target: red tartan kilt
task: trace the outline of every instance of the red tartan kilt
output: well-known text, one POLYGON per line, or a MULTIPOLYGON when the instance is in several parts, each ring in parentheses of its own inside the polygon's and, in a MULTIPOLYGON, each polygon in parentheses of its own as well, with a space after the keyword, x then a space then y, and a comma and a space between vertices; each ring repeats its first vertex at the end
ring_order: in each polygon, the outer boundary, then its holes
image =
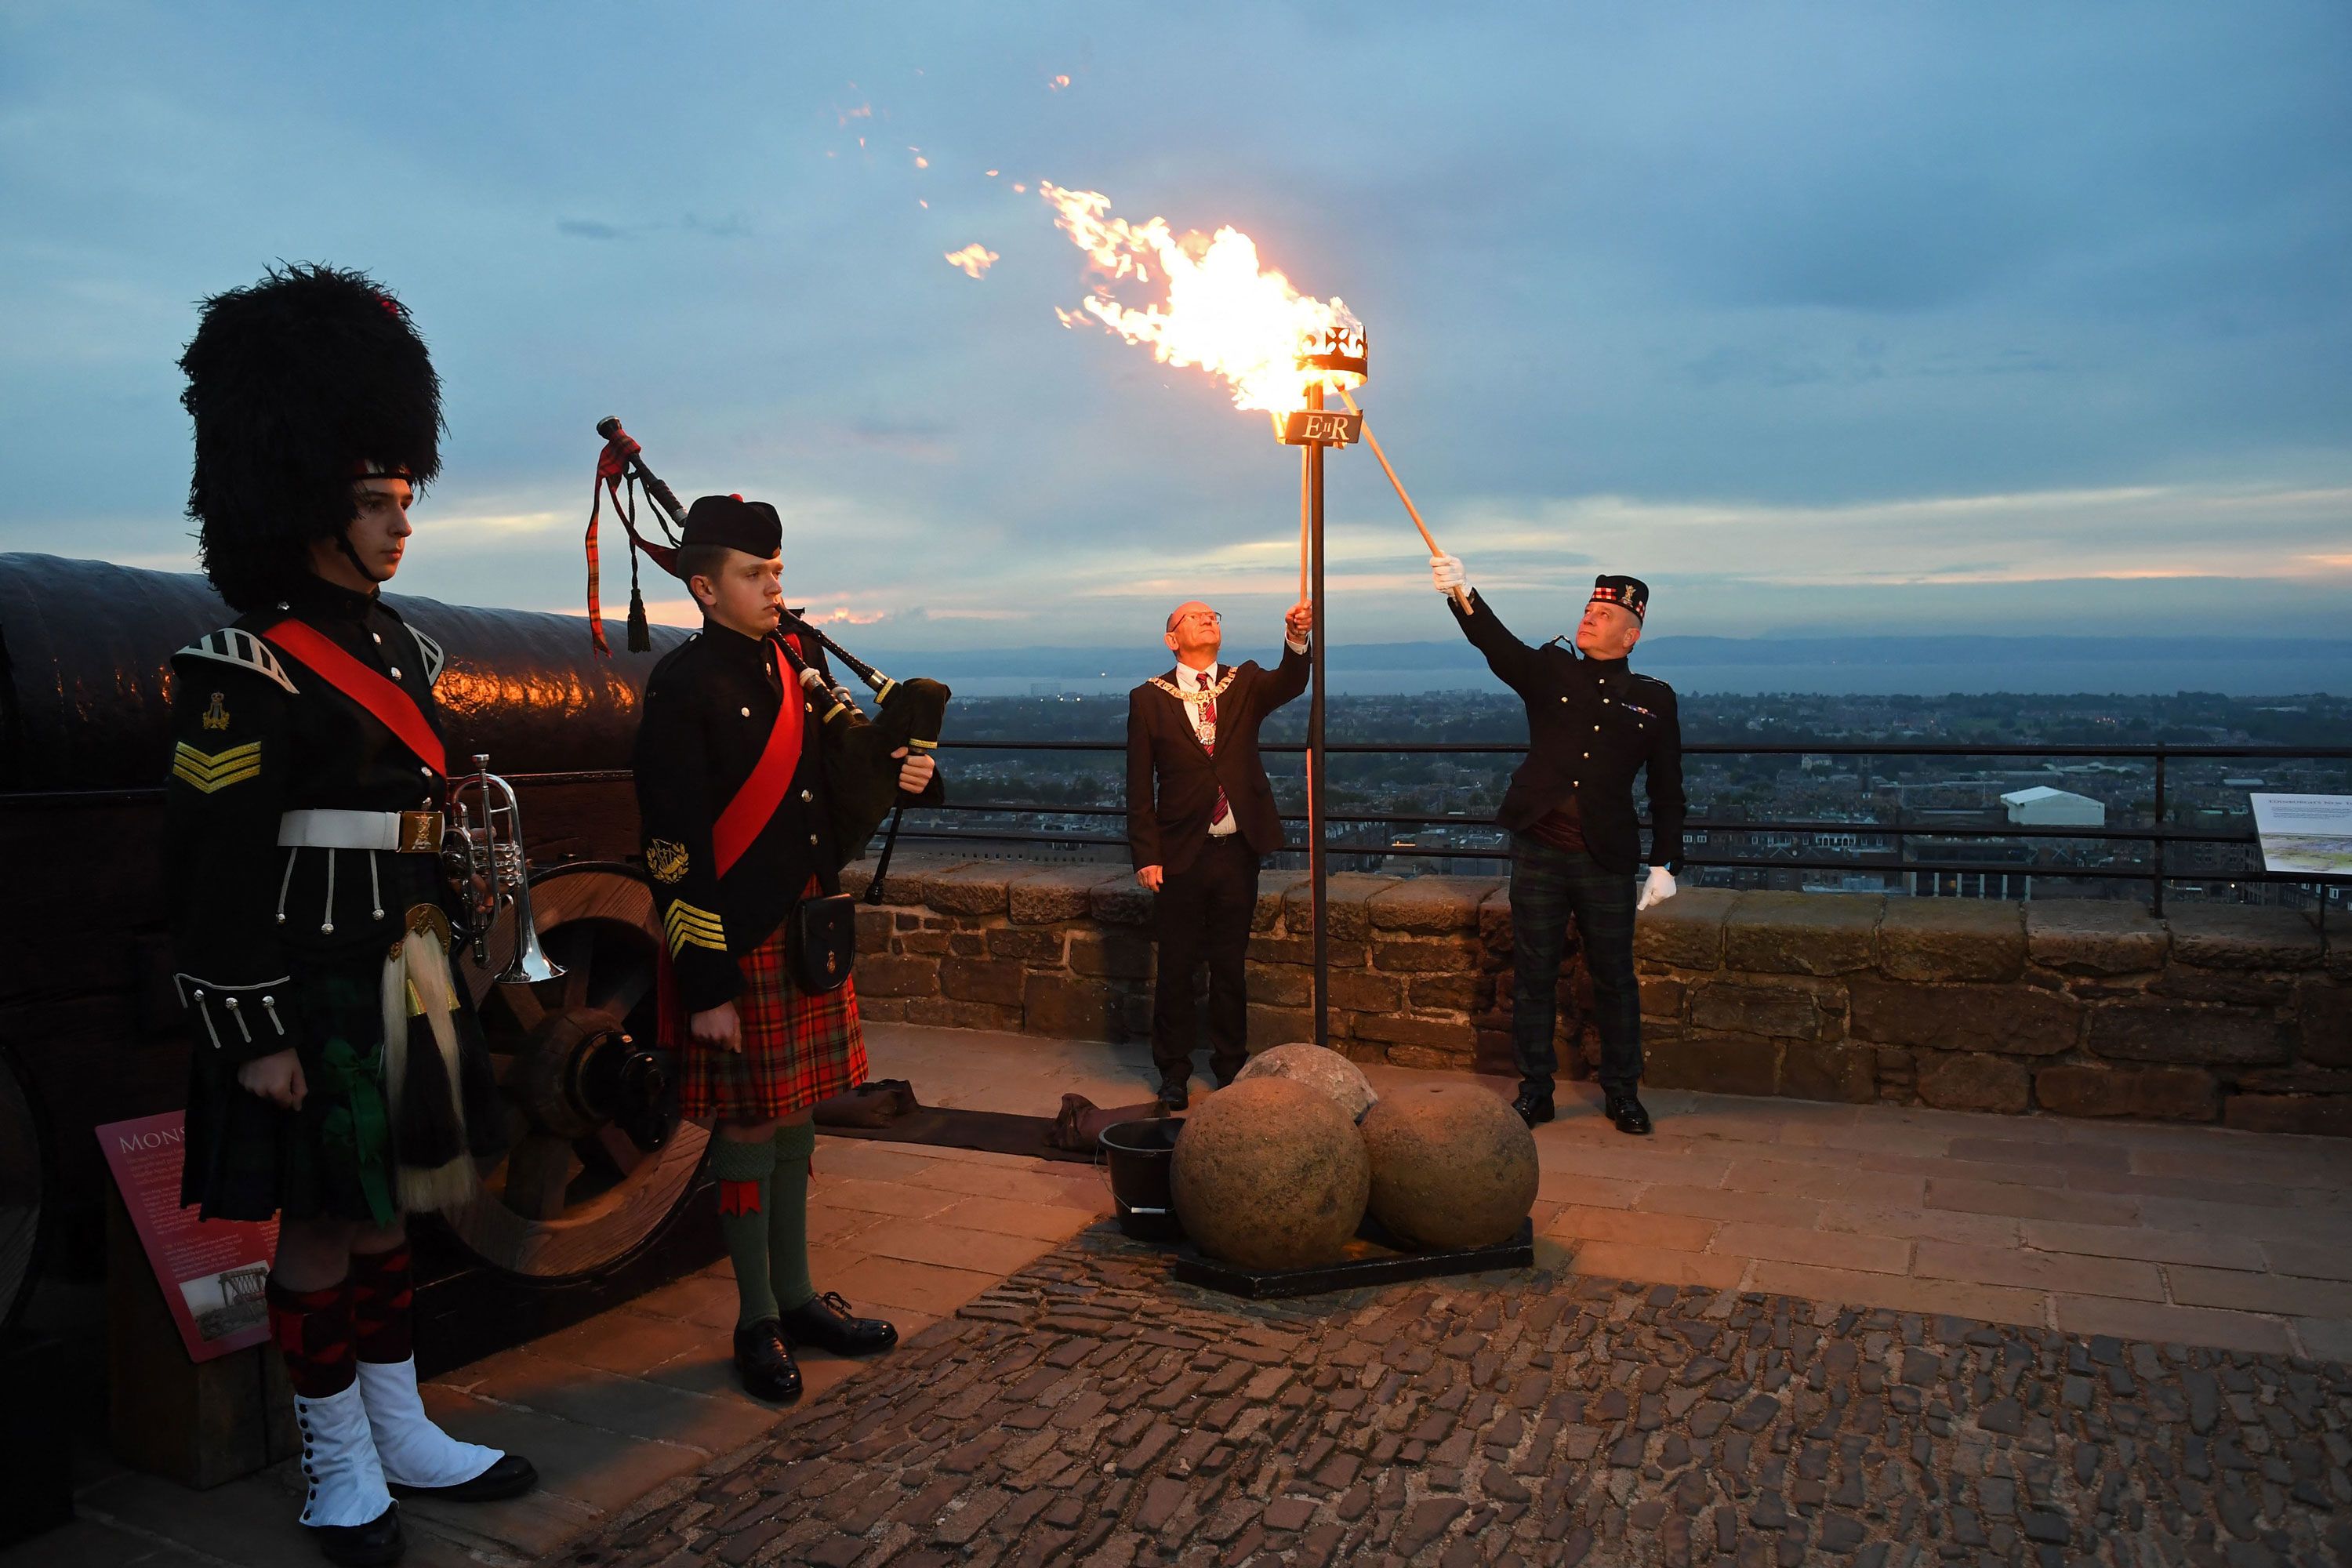
POLYGON ((758 1121, 785 1116, 865 1083, 867 1067, 853 979, 828 994, 802 993, 791 977, 784 927, 781 927, 762 945, 737 960, 746 985, 735 1001, 741 1023, 742 1050, 739 1053, 700 1046, 690 1038, 680 1017, 674 1026, 673 1048, 679 1066, 679 1110, 684 1118, 758 1121))

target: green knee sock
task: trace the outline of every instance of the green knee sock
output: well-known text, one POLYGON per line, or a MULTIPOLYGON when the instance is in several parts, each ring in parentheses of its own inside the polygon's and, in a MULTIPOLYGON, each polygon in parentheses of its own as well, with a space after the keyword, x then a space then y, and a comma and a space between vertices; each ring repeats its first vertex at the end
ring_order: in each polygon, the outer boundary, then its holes
MULTIPOLYGON (((773 1142, 741 1142, 720 1133, 714 1134, 710 1160, 712 1173, 719 1180, 720 1231, 734 1270, 739 1294, 739 1327, 778 1316, 778 1304, 770 1283, 768 1210, 772 1206, 772 1193, 777 1159, 773 1142)), ((804 1178, 797 1191, 804 1194, 804 1178)))
POLYGON ((767 1206, 766 1240, 770 1275, 777 1305, 788 1310, 805 1304, 816 1295, 810 1275, 807 1244, 806 1190, 815 1138, 813 1122, 805 1121, 779 1128, 773 1140, 774 1167, 770 1187, 772 1200, 767 1206))

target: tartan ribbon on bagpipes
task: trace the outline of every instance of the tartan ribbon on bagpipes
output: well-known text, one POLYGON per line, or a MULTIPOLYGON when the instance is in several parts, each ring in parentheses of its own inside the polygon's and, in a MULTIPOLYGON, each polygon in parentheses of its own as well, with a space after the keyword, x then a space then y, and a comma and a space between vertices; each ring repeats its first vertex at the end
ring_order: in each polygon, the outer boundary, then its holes
POLYGON ((626 461, 631 449, 617 439, 608 441, 600 453, 592 484, 592 510, 584 536, 587 568, 587 609, 593 642, 597 654, 610 656, 601 612, 599 528, 602 500, 608 491, 633 548, 629 553, 631 592, 625 646, 634 652, 650 651, 649 629, 638 579, 637 552, 641 551, 665 571, 671 570, 676 553, 675 544, 658 544, 646 538, 637 528, 635 502, 638 480, 626 461))

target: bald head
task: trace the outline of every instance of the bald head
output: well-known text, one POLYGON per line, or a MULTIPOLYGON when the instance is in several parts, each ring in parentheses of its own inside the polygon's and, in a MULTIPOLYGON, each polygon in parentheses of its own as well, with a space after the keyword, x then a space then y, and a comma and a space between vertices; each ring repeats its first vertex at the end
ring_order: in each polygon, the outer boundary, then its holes
POLYGON ((1164 640, 1181 663, 1192 668, 1204 668, 1214 663, 1221 647, 1222 629, 1219 615, 1203 602, 1189 601, 1175 607, 1167 617, 1164 640))

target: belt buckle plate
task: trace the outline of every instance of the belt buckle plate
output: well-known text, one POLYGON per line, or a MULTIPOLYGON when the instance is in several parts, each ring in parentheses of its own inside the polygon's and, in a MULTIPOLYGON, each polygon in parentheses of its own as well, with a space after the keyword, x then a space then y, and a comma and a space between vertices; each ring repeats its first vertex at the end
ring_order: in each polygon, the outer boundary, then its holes
POLYGON ((444 834, 444 816, 440 811, 411 810, 398 813, 398 834, 394 850, 399 853, 438 852, 444 834))

